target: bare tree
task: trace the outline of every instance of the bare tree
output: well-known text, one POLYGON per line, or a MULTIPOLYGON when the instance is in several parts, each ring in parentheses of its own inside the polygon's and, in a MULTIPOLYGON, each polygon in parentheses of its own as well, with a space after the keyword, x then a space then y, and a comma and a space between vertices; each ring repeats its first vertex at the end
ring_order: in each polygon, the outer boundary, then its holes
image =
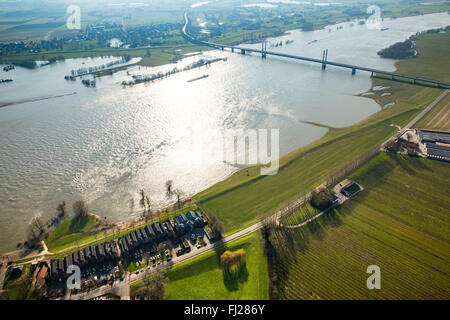
POLYGON ((141 207, 143 207, 145 211, 145 192, 142 188, 140 192, 141 197, 140 202, 141 207))
POLYGON ((164 242, 162 242, 158 244, 157 248, 159 252, 160 252, 164 251, 167 247, 166 243, 164 242))
POLYGON ((183 190, 177 189, 173 192, 177 197, 176 208, 180 209, 182 207, 182 203, 181 199, 184 194, 183 190))
POLYGON ((222 222, 223 221, 217 220, 211 227, 211 229, 213 233, 216 238, 222 238, 224 233, 224 226, 222 222))
POLYGON ((82 200, 79 200, 73 204, 72 208, 74 212, 77 216, 84 217, 88 215, 89 211, 87 204, 82 200))
POLYGON ((58 204, 57 208, 56 208, 58 216, 58 217, 63 218, 65 218, 67 216, 66 203, 64 200, 62 203, 58 204))
POLYGON ((169 198, 172 194, 173 182, 172 180, 167 180, 166 183, 166 193, 168 197, 169 195, 169 198))
POLYGON ((136 296, 142 296, 148 300, 162 300, 164 297, 165 290, 167 283, 167 279, 162 272, 156 272, 151 274, 143 280, 144 286, 136 291, 136 296))
POLYGON ((150 199, 147 195, 145 198, 147 206, 148 215, 152 214, 151 213, 150 199))
POLYGON ((42 221, 40 217, 36 216, 32 218, 28 227, 28 236, 29 240, 28 244, 33 247, 41 238, 45 232, 45 225, 42 221))

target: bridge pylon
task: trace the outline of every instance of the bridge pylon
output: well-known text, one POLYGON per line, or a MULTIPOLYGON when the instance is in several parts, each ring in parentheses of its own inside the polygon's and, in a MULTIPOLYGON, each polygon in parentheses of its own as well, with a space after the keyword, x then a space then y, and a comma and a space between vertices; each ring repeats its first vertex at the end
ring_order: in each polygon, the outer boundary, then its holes
POLYGON ((326 68, 327 63, 328 49, 324 49, 326 50, 323 50, 322 67, 322 70, 325 70, 326 68))
POLYGON ((267 55, 267 41, 264 40, 262 43, 262 48, 261 50, 262 58, 265 59, 267 55))

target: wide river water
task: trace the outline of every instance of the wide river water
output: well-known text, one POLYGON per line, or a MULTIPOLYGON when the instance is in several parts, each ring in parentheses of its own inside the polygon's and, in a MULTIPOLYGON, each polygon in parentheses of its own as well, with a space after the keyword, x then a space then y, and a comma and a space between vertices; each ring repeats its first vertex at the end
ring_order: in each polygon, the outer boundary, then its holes
MULTIPOLYGON (((351 77, 350 70, 329 68, 323 72, 317 64, 268 57, 265 61, 255 55, 241 55, 212 50, 202 55, 187 57, 176 64, 152 68, 136 67, 97 79, 97 88, 87 88, 79 81, 67 81, 63 78, 73 69, 100 65, 115 58, 94 58, 67 60, 32 70, 17 68, 7 73, 0 70, 0 79, 14 78, 14 83, 0 84, 0 104, 7 102, 21 102, 0 109, 0 252, 14 250, 17 243, 24 240, 27 224, 34 215, 41 215, 45 221, 55 214, 57 204, 65 200, 69 207, 76 200, 85 199, 94 213, 114 221, 121 221, 141 215, 138 191, 144 189, 150 197, 154 210, 175 201, 166 197, 165 182, 169 180, 186 195, 192 195, 231 174, 237 168, 222 161, 210 161, 223 146, 217 131, 236 128, 253 129, 280 129, 280 154, 284 154, 320 138, 327 132, 326 128, 303 123, 308 121, 334 127, 343 127, 356 123, 381 109, 370 97, 357 96, 372 87, 369 74, 360 73, 351 77), (210 58, 224 57, 228 59, 205 67, 176 74, 166 79, 125 88, 119 84, 134 74, 148 74, 183 66, 203 57, 210 58), (210 76, 197 81, 186 82, 206 74, 210 76), (23 99, 49 98, 32 102, 23 102, 23 99)), ((320 58, 325 47, 329 50, 329 60, 394 71, 395 60, 381 59, 376 55, 379 50, 408 37, 416 32, 450 25, 450 15, 445 13, 383 20, 385 31, 373 30, 357 23, 343 23, 312 32, 293 31, 286 36, 270 39, 269 46, 283 40, 283 46, 269 50, 320 58), (295 40, 286 46, 285 40, 295 40)))

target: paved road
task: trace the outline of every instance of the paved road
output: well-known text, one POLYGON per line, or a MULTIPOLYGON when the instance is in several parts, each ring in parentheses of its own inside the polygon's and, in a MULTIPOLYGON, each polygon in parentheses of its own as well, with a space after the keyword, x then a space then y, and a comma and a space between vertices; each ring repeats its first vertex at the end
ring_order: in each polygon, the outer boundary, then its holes
MULTIPOLYGON (((226 237, 214 243, 211 243, 206 246, 199 249, 193 247, 190 253, 177 257, 173 257, 173 260, 151 268, 147 271, 137 274, 127 274, 123 282, 117 281, 111 286, 104 286, 89 292, 76 295, 66 295, 65 299, 92 299, 99 296, 114 292, 119 293, 128 292, 128 296, 124 294, 125 298, 129 297, 129 291, 126 291, 131 282, 142 279, 147 276, 152 272, 166 269, 176 264, 186 261, 213 249, 222 246, 231 241, 241 238, 262 228, 265 222, 270 220, 272 221, 277 220, 284 215, 291 212, 292 208, 299 206, 309 198, 311 193, 309 193, 294 201, 289 206, 282 209, 266 219, 240 231, 226 237)), ((409 129, 447 95, 450 90, 446 90, 412 120, 401 130, 379 146, 382 148, 389 142, 400 136, 405 130, 409 129)), ((321 216, 324 213, 322 212, 302 224, 303 226, 321 216)))

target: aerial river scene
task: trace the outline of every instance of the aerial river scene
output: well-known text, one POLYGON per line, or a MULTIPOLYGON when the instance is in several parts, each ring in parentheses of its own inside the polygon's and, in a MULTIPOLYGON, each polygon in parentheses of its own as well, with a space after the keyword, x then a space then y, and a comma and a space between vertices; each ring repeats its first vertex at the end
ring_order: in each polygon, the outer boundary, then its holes
POLYGON ((280 313, 269 300, 448 300, 450 248, 450 2, 417 0, 341 0, 336 2, 284 0, 120 0, 0 0, 0 300, 224 300, 226 305, 182 304, 180 308, 161 308, 182 317, 198 315, 236 317, 240 311, 226 301, 267 301, 249 306, 248 314, 264 316, 280 313))
MULTIPOLYGON (((97 88, 88 88, 79 82, 64 81, 64 76, 74 69, 104 64, 112 59, 105 58, 88 58, 72 59, 31 70, 16 67, 16 81, 0 87, 2 102, 19 102, 0 109, 0 183, 3 191, 0 195, 0 243, 3 251, 12 250, 24 235, 26 222, 34 215, 45 215, 53 212, 59 202, 73 200, 82 197, 90 203, 93 211, 114 221, 125 220, 139 215, 140 207, 130 208, 130 198, 138 199, 140 189, 147 190, 158 209, 174 201, 165 195, 165 181, 170 180, 188 195, 192 195, 222 179, 237 169, 233 166, 219 161, 207 161, 207 165, 194 164, 200 152, 204 158, 223 147, 211 132, 218 133, 217 128, 279 128, 281 155, 312 142, 326 133, 327 127, 344 127, 356 123, 382 108, 368 96, 360 96, 371 88, 370 74, 364 73, 353 76, 346 70, 329 68, 328 72, 320 72, 320 65, 273 58, 261 60, 259 56, 244 56, 218 51, 209 51, 197 56, 185 58, 176 64, 153 67, 131 67, 127 70, 97 79, 97 88), (226 61, 171 76, 155 82, 142 84, 129 88, 122 87, 121 83, 134 74, 148 74, 174 69, 196 61, 200 57, 207 59, 227 57, 226 61), (191 149, 193 131, 202 142, 199 150, 191 149), (40 101, 20 103, 22 99, 59 96, 40 101), (207 73, 210 77, 191 83, 186 81, 207 73), (324 125, 316 126, 304 121, 324 125)), ((294 40, 291 44, 271 50, 320 59, 323 49, 329 49, 329 60, 367 66, 393 72, 395 60, 382 59, 377 55, 378 51, 418 32, 434 28, 444 27, 450 23, 450 17, 446 12, 421 16, 383 20, 383 26, 389 30, 370 30, 364 25, 349 23, 328 26, 321 30, 311 32, 293 31, 282 37, 268 39, 270 44, 294 40)))

